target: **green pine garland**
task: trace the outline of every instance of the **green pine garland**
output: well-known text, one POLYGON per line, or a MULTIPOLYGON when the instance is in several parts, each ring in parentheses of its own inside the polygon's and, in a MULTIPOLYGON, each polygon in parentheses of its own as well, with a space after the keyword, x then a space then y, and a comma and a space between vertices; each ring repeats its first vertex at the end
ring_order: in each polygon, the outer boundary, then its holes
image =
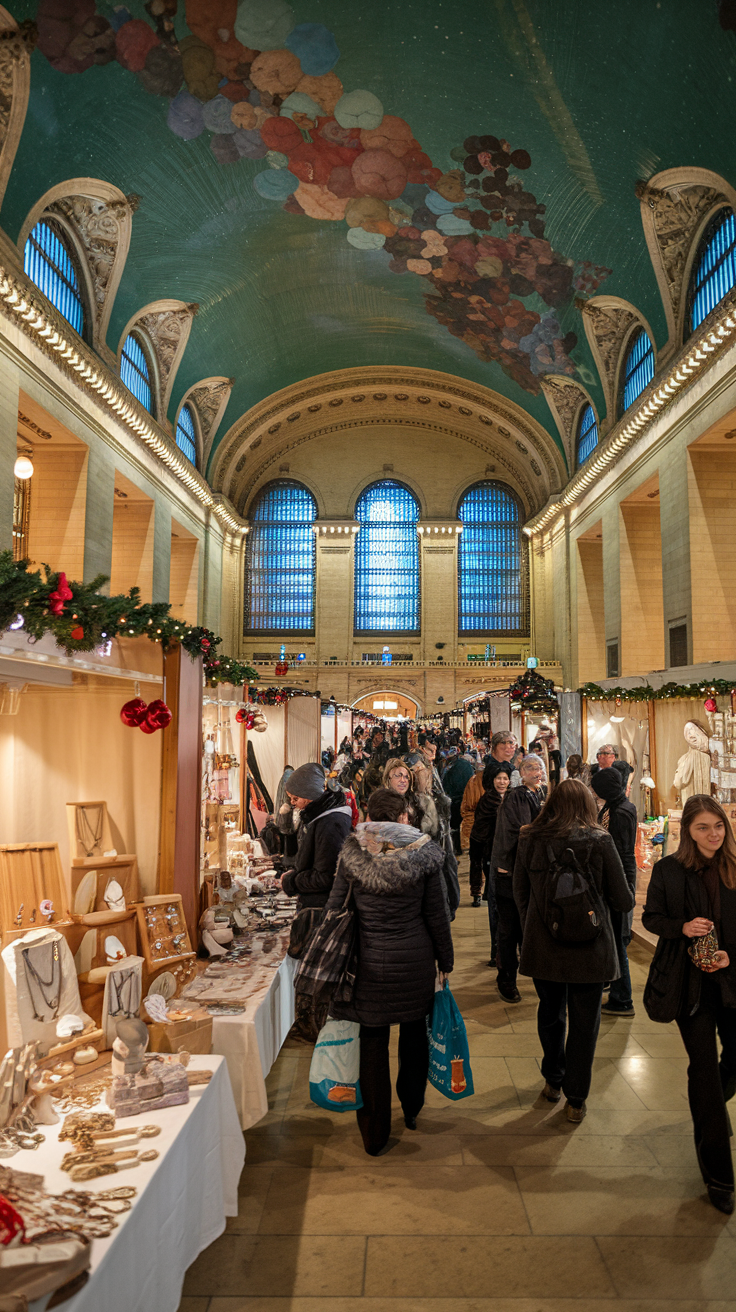
POLYGON ((53 594, 62 591, 66 576, 43 565, 43 572, 30 570, 28 560, 14 561, 11 550, 0 552, 0 632, 4 631, 21 615, 24 633, 32 640, 39 640, 48 631, 67 655, 89 651, 116 637, 143 636, 160 644, 165 652, 179 642, 192 658, 202 656, 205 679, 212 686, 225 681, 239 687, 259 678, 257 671, 248 665, 217 653, 223 639, 202 626, 193 626, 172 616, 170 603, 142 603, 139 588, 131 588, 128 594, 108 597, 98 591, 108 579, 101 574, 86 584, 70 580, 67 585, 73 597, 55 605, 61 612, 55 615, 53 594))
POLYGON ((717 679, 688 684, 667 683, 655 691, 649 684, 627 689, 619 687, 605 689, 592 682, 585 683, 579 690, 580 695, 590 700, 599 701, 644 702, 652 700, 685 699, 701 699, 705 696, 729 695, 736 690, 736 682, 731 680, 717 679))

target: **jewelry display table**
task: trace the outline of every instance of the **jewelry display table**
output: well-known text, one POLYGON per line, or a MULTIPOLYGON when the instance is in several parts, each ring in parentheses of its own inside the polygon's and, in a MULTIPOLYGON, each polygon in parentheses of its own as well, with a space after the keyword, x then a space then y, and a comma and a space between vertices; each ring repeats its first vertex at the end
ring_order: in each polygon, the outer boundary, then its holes
POLYGON ((212 1050, 226 1059, 240 1123, 244 1130, 256 1124, 269 1111, 265 1080, 294 1022, 295 1014, 293 977, 296 961, 286 954, 269 978, 258 987, 248 999, 245 1012, 231 1016, 214 1016, 213 1022, 212 1050))
MULTIPOLYGON (((217 1056, 193 1056, 189 1069, 214 1071, 209 1084, 190 1088, 190 1103, 119 1120, 120 1128, 154 1123, 162 1126, 160 1135, 145 1142, 160 1153, 157 1160, 126 1171, 85 1182, 83 1188, 99 1193, 121 1185, 134 1185, 138 1192, 130 1212, 120 1215, 118 1227, 108 1239, 94 1239, 89 1280, 79 1293, 62 1305, 66 1312, 178 1312, 185 1272, 195 1258, 225 1230, 226 1217, 237 1215, 237 1187, 246 1154, 225 1061, 217 1056)), ((44 1174, 46 1192, 60 1193, 70 1188, 69 1176, 58 1167, 70 1144, 57 1141, 60 1124, 42 1127, 47 1140, 35 1151, 22 1150, 3 1163, 16 1170, 44 1174)), ((29 1312, 42 1312, 46 1298, 30 1303, 29 1312)))

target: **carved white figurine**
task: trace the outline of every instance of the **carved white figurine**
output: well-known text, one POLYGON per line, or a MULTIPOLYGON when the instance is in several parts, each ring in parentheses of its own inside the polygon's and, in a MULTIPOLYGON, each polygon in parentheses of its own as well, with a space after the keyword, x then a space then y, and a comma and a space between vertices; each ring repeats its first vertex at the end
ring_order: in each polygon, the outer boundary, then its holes
POLYGON ((711 782, 710 778, 711 760, 709 749, 709 730, 698 721, 688 720, 684 727, 684 735, 689 750, 679 759, 673 783, 674 788, 678 791, 683 805, 692 795, 703 794, 710 796, 711 790, 711 782))

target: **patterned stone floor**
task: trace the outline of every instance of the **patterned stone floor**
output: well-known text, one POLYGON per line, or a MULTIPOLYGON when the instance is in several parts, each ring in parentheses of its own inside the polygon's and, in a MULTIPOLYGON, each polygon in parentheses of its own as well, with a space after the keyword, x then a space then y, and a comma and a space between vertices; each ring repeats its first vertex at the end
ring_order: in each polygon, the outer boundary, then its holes
POLYGON ((397 1105, 392 1150, 379 1160, 365 1156, 352 1114, 331 1115, 311 1105, 308 1093, 309 1048, 287 1043, 269 1077, 269 1116, 246 1134, 247 1158, 241 1181, 240 1214, 189 1270, 180 1312, 571 1312, 582 1307, 604 1312, 736 1312, 736 1218, 725 1218, 707 1203, 695 1161, 686 1096, 684 1052, 676 1028, 651 1023, 640 1004, 649 956, 642 947, 632 947, 636 1018, 603 1018, 586 1120, 573 1128, 559 1110, 542 1101, 532 982, 521 979, 522 1004, 504 1006, 490 971, 487 908, 471 909, 465 881, 463 902, 454 927, 457 963, 451 986, 467 1023, 476 1093, 455 1104, 431 1091, 416 1133, 405 1130, 397 1105))

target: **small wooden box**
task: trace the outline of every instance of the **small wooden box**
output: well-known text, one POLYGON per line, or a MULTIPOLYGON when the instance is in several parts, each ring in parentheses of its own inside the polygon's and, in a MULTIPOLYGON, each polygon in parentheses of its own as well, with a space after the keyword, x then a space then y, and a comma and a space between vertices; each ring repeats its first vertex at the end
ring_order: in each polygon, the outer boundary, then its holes
POLYGON ((189 1020, 149 1023, 150 1051, 175 1054, 183 1049, 191 1053, 209 1055, 212 1049, 212 1017, 205 1016, 189 1020))

